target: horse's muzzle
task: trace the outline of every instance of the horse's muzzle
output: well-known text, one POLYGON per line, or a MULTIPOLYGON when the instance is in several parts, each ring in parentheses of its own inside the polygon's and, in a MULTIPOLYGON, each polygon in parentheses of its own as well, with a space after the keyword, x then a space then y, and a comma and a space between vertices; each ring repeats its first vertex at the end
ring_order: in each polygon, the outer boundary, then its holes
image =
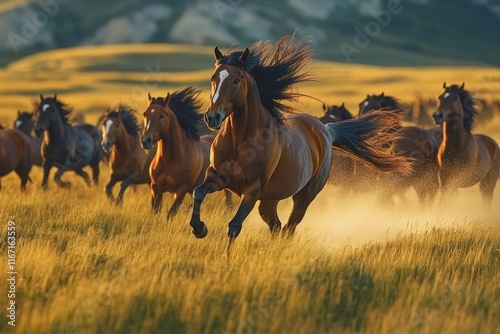
POLYGON ((443 120, 443 113, 439 111, 437 111, 433 113, 433 117, 435 124, 439 124, 438 125, 442 124, 443 120))
POLYGON ((223 111, 218 110, 215 112, 211 112, 210 110, 205 113, 204 118, 205 121, 208 127, 212 129, 219 130, 225 118, 225 112, 223 111))
POLYGON ((35 135, 40 138, 41 136, 42 138, 43 132, 44 134, 45 128, 41 125, 35 125, 34 128, 35 135))
POLYGON ((143 149, 148 150, 150 150, 152 148, 153 144, 153 140, 151 136, 145 136, 140 138, 140 142, 143 149))
POLYGON ((106 140, 102 142, 101 145, 102 148, 105 153, 109 153, 110 152, 113 145, 111 141, 110 140, 106 140))

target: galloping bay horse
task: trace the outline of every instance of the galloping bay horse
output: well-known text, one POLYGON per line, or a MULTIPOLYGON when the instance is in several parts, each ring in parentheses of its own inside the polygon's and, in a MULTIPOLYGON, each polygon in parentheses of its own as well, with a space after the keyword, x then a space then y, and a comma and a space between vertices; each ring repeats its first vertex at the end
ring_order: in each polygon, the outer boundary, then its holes
MULTIPOLYGON (((151 180, 152 208, 154 212, 160 212, 163 193, 169 192, 174 194, 174 201, 168 211, 167 218, 175 216, 186 194, 192 192, 194 188, 202 182, 205 171, 209 164, 209 152, 214 136, 210 135, 199 136, 202 129, 203 115, 199 112, 201 108, 201 103, 198 98, 200 92, 192 87, 169 94, 164 98, 155 98, 148 96, 149 104, 144 114, 144 126, 141 138, 141 144, 144 149, 151 149, 156 142, 157 146, 156 153, 150 165, 149 172, 151 180)), ((230 194, 226 194, 226 204, 231 204, 230 194)))
POLYGON ((324 125, 312 115, 291 113, 292 108, 281 102, 297 100, 298 92, 290 89, 294 84, 309 79, 308 74, 302 70, 308 63, 312 49, 300 42, 293 45, 293 36, 285 36, 274 46, 267 42, 259 42, 243 51, 232 51, 224 55, 216 47, 214 52, 216 61, 215 70, 211 78, 210 106, 204 117, 209 127, 220 130, 212 145, 210 166, 207 170, 203 183, 194 189, 192 214, 190 225, 195 236, 201 239, 207 235, 207 227, 200 219, 200 207, 207 194, 227 188, 241 197, 237 212, 228 225, 229 248, 241 231, 243 222, 259 200, 259 214, 268 225, 273 236, 282 229, 277 213, 278 202, 290 196, 293 200, 293 209, 284 230, 285 235, 292 235, 302 219, 309 205, 324 186, 329 175, 332 155, 332 144, 374 167, 384 170, 406 171, 412 167, 406 159, 393 155, 390 148, 384 148, 382 143, 393 142, 397 137, 397 133, 385 131, 401 121, 397 113, 383 114, 375 112, 358 119, 324 125))
POLYGON ((469 187, 479 183, 479 188, 485 202, 490 204, 493 196, 494 189, 500 174, 500 150, 498 144, 490 137, 480 134, 472 134, 474 123, 477 113, 475 100, 469 92, 464 89, 464 83, 460 86, 454 85, 447 87, 445 82, 443 86, 444 91, 439 97, 439 104, 437 110, 433 115, 435 122, 441 125, 443 138, 437 155, 439 166, 439 177, 443 199, 447 198, 451 192, 459 188, 469 187))
MULTIPOLYGON (((15 129, 5 129, 0 125, 0 177, 4 176, 14 170, 21 180, 21 189, 23 192, 26 188, 27 181, 30 180, 28 173, 29 174, 32 165, 31 160, 31 148, 28 136, 21 132, 15 129)), ((1 188, 1 182, 0 184, 0 190, 1 188)))
POLYGON ((105 153, 109 155, 110 178, 108 183, 105 188, 107 196, 118 205, 122 204, 123 200, 123 195, 128 186, 135 184, 150 184, 149 166, 157 148, 153 147, 147 154, 142 148, 140 144, 139 135, 140 128, 134 115, 135 111, 128 106, 120 104, 115 111, 108 111, 101 120, 101 129, 103 136, 101 145, 105 153), (119 193, 115 200, 112 190, 115 184, 122 181, 119 193))

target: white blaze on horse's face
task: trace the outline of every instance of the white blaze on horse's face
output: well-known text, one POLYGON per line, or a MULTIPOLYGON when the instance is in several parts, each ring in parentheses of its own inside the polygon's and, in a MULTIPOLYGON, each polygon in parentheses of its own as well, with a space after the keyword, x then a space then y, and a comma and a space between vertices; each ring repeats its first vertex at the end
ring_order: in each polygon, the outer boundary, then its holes
POLYGON ((22 121, 18 120, 15 122, 15 126, 18 130, 21 126, 22 124, 22 121))
POLYGON ((363 103, 363 107, 367 107, 369 103, 370 102, 366 101, 363 103))
POLYGON ((50 109, 50 105, 48 104, 44 104, 42 108, 43 112, 45 112, 49 107, 50 109))
POLYGON ((219 82, 216 88, 215 94, 213 96, 212 102, 215 104, 219 96, 220 90, 224 80, 229 76, 229 75, 228 71, 224 69, 225 70, 220 71, 219 74, 219 82))
POLYGON ((450 94, 448 92, 446 92, 443 97, 445 100, 450 94))
POLYGON ((152 120, 148 120, 145 130, 148 131, 150 127, 151 121, 152 120))
POLYGON ((107 136, 109 133, 109 131, 113 123, 114 122, 110 119, 109 118, 106 122, 105 127, 105 135, 107 136))

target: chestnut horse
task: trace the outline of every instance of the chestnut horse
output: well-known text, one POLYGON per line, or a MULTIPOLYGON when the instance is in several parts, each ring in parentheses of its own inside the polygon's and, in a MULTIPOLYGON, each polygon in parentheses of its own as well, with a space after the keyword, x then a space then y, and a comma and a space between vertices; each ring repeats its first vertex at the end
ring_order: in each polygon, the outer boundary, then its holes
POLYGON ((33 165, 42 166, 41 147, 42 139, 31 135, 35 122, 34 118, 34 114, 29 112, 23 111, 25 112, 18 111, 16 120, 14 122, 14 127, 28 136, 29 138, 31 149, 31 161, 33 165))
POLYGON ((101 129, 103 136, 101 144, 104 152, 109 155, 110 178, 108 183, 105 188, 107 196, 118 205, 122 205, 124 193, 128 186, 134 184, 150 184, 149 167, 156 150, 156 146, 147 153, 141 148, 139 137, 140 128, 134 115, 135 111, 128 106, 120 104, 115 111, 108 111, 101 120, 101 129), (115 184, 122 181, 119 193, 115 200, 112 190, 115 184))
POLYGON ((397 113, 387 118, 385 114, 373 113, 358 119, 324 125, 315 116, 287 112, 293 109, 283 101, 295 101, 299 94, 292 86, 309 78, 302 70, 307 64, 312 50, 302 43, 293 44, 293 35, 282 38, 274 47, 268 42, 256 42, 250 50, 234 51, 224 55, 215 47, 216 68, 211 78, 212 89, 209 108, 205 115, 205 119, 210 128, 221 129, 214 141, 211 150, 211 161, 202 184, 195 188, 193 195, 193 209, 190 225, 196 238, 204 238, 208 232, 205 223, 200 220, 200 207, 207 194, 227 188, 241 197, 238 210, 228 225, 229 249, 241 230, 243 222, 259 200, 259 214, 268 225, 273 236, 282 229, 277 213, 278 202, 291 196, 294 204, 287 224, 284 228, 284 235, 292 235, 302 219, 309 205, 324 186, 329 175, 332 158, 332 145, 356 156, 366 163, 383 170, 407 171, 411 165, 406 159, 393 155, 390 148, 383 148, 383 143, 395 141, 398 133, 386 131, 400 121, 397 113))
MULTIPOLYGON (((203 115, 199 113, 201 106, 198 96, 200 92, 192 87, 188 87, 183 90, 169 94, 164 98, 154 98, 148 95, 149 99, 149 104, 144 114, 144 126, 141 138, 141 144, 144 149, 151 149, 156 142, 157 149, 149 168, 149 172, 151 180, 152 208, 154 212, 159 212, 161 208, 162 197, 164 192, 174 193, 174 201, 168 211, 167 218, 175 216, 186 194, 191 191, 203 181, 204 173, 209 164, 209 152, 214 136, 210 135, 199 136, 203 126, 203 115)), ((230 197, 226 197, 226 202, 230 204, 230 197)))
POLYGON ((444 92, 439 97, 439 104, 437 110, 433 115, 435 122, 441 125, 443 139, 437 155, 439 166, 439 177, 443 198, 446 199, 450 192, 460 188, 469 187, 479 183, 479 187, 485 203, 491 204, 495 186, 500 174, 500 152, 498 144, 490 137, 480 134, 472 134, 475 119, 477 115, 476 102, 470 93, 464 89, 464 84, 447 87, 445 82, 443 86, 444 92))
MULTIPOLYGON (((412 186, 415 190, 422 206, 431 204, 437 194, 438 189, 434 186, 438 178, 438 168, 436 156, 439 145, 441 141, 441 132, 439 127, 422 128, 415 126, 400 127, 401 137, 396 141, 395 152, 398 154, 409 157, 414 159, 412 172, 408 174, 397 173, 387 174, 382 174, 379 176, 384 199, 390 199, 392 204, 393 195, 398 195, 402 200, 406 202, 405 192, 412 186)), ((379 95, 367 95, 367 98, 359 104, 360 107, 358 115, 362 115, 375 110, 380 110, 397 111, 403 113, 403 109, 398 100, 383 93, 379 95)))
POLYGON ((41 148, 43 163, 43 173, 42 188, 46 190, 50 171, 53 166, 59 168, 54 177, 54 179, 58 186, 67 187, 71 184, 60 179, 65 171, 72 170, 84 179, 87 185, 91 183, 90 178, 83 168, 88 165, 92 168, 94 184, 98 184, 99 166, 99 162, 102 156, 102 151, 100 145, 100 133, 96 128, 88 124, 80 124, 77 126, 70 125, 68 120, 71 110, 65 103, 57 100, 57 96, 45 98, 40 94, 40 100, 36 107, 36 122, 34 127, 35 133, 38 137, 44 136, 41 148))
MULTIPOLYGON (((21 132, 15 129, 5 129, 0 125, 0 177, 5 175, 13 171, 21 178, 21 189, 23 192, 26 188, 27 181, 30 180, 28 173, 29 174, 32 165, 31 160, 31 148, 28 136, 21 132)), ((0 184, 0 190, 1 188, 1 182, 0 184)))

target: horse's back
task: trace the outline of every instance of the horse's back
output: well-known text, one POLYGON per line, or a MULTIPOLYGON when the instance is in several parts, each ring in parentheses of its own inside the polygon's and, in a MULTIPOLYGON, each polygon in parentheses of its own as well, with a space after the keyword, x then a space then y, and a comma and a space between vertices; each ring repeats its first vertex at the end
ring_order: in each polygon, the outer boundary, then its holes
MULTIPOLYGON (((331 138, 325 126, 316 118, 310 115, 304 114, 285 114, 285 123, 280 140, 281 146, 277 151, 280 155, 268 184, 269 189, 279 189, 284 198, 288 197, 295 194, 307 185, 313 179, 323 186, 326 182, 330 170, 332 153, 331 138), (296 182, 289 182, 290 178, 294 178, 296 182)), ((270 190, 270 194, 263 193, 263 197, 274 197, 273 190, 270 190)))

